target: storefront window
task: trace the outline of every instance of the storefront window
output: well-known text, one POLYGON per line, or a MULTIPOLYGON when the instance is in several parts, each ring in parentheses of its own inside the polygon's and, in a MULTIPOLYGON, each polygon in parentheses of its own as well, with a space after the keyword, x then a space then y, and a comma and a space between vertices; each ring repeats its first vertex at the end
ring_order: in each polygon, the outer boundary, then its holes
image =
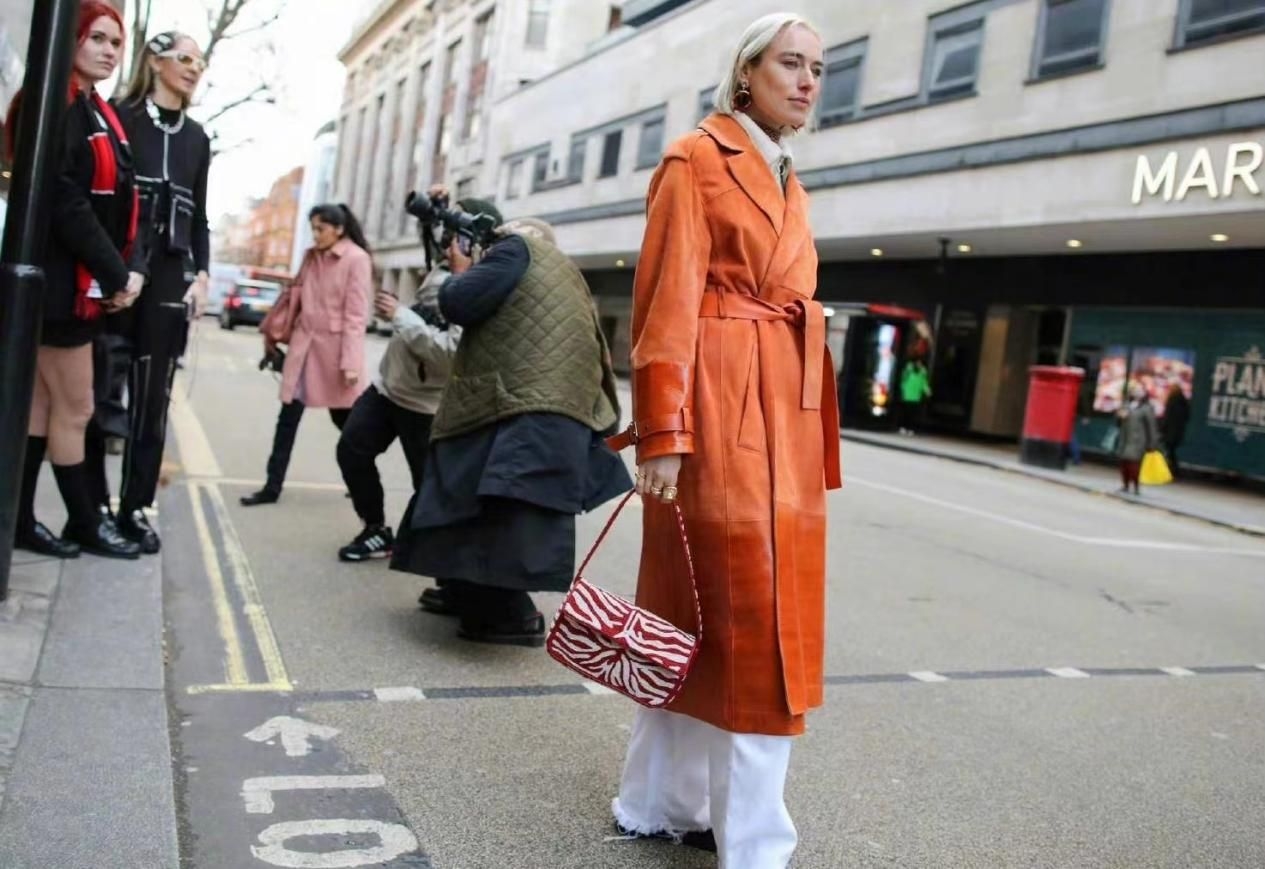
POLYGON ((1121 409, 1126 401, 1128 389, 1134 384, 1141 384, 1145 389, 1157 415, 1162 416, 1168 391, 1174 383, 1179 384, 1188 400, 1192 397, 1195 368, 1195 354, 1193 350, 1180 348, 1130 347, 1115 345, 1104 348, 1099 363, 1093 406, 1095 412, 1111 414, 1121 409))

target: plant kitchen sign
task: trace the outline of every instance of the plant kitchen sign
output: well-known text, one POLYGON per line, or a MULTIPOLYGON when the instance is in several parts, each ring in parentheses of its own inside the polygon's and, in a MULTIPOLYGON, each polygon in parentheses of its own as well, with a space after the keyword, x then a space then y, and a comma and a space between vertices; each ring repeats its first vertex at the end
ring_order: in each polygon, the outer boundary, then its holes
POLYGON ((1244 443, 1252 434, 1265 434, 1265 356, 1258 347, 1252 347, 1241 357, 1217 357, 1213 372, 1208 413, 1208 426, 1231 429, 1237 440, 1244 443))
POLYGON ((1203 193, 1213 200, 1232 198, 1240 189, 1256 197, 1262 196, 1262 187, 1265 182, 1265 146, 1258 142, 1245 141, 1230 144, 1224 153, 1213 154, 1207 147, 1199 147, 1185 164, 1181 163, 1179 151, 1170 151, 1157 165, 1144 153, 1137 157, 1131 201, 1137 206, 1149 199, 1161 199, 1165 202, 1182 201, 1193 191, 1203 193))

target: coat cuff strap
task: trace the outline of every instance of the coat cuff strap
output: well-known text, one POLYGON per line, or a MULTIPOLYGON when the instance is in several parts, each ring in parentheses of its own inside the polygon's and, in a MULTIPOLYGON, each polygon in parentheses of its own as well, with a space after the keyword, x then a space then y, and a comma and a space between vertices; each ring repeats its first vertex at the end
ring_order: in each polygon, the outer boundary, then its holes
POLYGON ((691 434, 694 432, 692 411, 685 407, 681 412, 650 417, 633 421, 626 430, 606 440, 607 446, 617 453, 629 446, 639 443, 641 439, 665 432, 683 432, 691 434))

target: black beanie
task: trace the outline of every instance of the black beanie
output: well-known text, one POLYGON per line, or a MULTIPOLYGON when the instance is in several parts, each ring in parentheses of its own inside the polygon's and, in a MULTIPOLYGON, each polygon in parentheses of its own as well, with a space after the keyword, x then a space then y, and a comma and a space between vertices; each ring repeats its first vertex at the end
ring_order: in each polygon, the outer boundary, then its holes
POLYGON ((494 220, 496 226, 500 226, 504 221, 503 216, 492 202, 488 200, 477 198, 466 198, 458 201, 457 204, 465 212, 471 214, 485 214, 491 216, 494 220))

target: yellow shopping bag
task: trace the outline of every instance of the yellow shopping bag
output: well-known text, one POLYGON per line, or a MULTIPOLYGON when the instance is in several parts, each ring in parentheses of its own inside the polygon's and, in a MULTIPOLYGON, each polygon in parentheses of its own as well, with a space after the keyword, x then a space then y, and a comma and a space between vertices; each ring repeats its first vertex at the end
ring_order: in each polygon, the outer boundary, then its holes
POLYGON ((1140 484, 1151 485, 1164 485, 1173 482, 1173 476, 1162 453, 1156 449, 1146 453, 1143 458, 1139 475, 1140 484))

